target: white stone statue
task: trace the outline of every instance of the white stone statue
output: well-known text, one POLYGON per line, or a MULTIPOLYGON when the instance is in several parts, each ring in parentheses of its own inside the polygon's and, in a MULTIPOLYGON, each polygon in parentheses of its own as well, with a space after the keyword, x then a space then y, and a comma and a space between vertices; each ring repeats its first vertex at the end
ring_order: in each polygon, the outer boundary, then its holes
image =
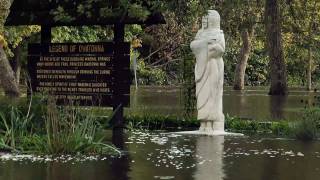
POLYGON ((224 70, 224 63, 222 57, 225 51, 225 43, 224 34, 220 27, 220 16, 218 12, 214 10, 209 10, 208 15, 203 17, 202 22, 202 28, 198 32, 194 40, 190 46, 196 58, 195 75, 198 117, 201 124, 199 132, 205 134, 224 134, 224 123, 223 104, 222 100, 223 94, 224 70))

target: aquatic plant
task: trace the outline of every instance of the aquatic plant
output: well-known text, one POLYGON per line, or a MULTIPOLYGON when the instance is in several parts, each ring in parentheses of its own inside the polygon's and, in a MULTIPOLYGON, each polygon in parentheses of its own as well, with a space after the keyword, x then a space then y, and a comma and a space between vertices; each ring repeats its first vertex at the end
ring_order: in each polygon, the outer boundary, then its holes
POLYGON ((293 132, 293 133, 297 139, 305 141, 308 141, 316 139, 318 137, 320 118, 320 109, 318 108, 314 108, 310 109, 306 109, 303 115, 301 120, 294 123, 292 128, 293 132))
POLYGON ((45 120, 45 124, 48 149, 47 149, 50 154, 54 154, 67 153, 67 154, 80 152, 91 153, 106 153, 115 152, 119 153, 119 151, 114 147, 105 143, 104 142, 105 137, 96 132, 103 131, 101 124, 94 118, 93 114, 87 114, 85 115, 80 113, 80 108, 75 106, 57 107, 54 99, 49 97, 48 102, 47 112, 45 120))
MULTIPOLYGON (((138 129, 161 130, 175 130, 173 131, 182 130, 195 130, 199 128, 199 122, 195 117, 191 117, 187 119, 176 116, 169 116, 157 115, 145 114, 141 115, 126 115, 125 120, 126 118, 127 129, 138 129)), ((291 136, 292 132, 292 127, 291 122, 285 120, 276 122, 267 121, 263 122, 235 117, 230 116, 226 115, 225 127, 226 131, 239 132, 247 134, 272 134, 278 136, 291 136)))
POLYGON ((63 154, 93 153, 106 154, 115 154, 119 155, 120 152, 112 145, 105 143, 104 131, 101 124, 96 120, 92 114, 82 114, 79 107, 72 106, 60 107, 56 106, 52 99, 48 97, 47 101, 46 112, 42 112, 44 117, 43 118, 45 122, 39 127, 34 125, 38 121, 33 117, 39 117, 33 115, 33 113, 39 113, 38 111, 32 112, 31 116, 25 114, 16 106, 11 106, 11 111, 0 112, 0 149, 23 153, 28 152, 36 153, 63 154))
POLYGON ((15 107, 11 107, 11 110, 7 113, 10 114, 6 116, 3 112, 0 112, 0 121, 2 125, 2 127, 5 127, 0 132, 1 136, 1 140, 0 145, 1 146, 8 149, 16 150, 18 149, 18 145, 21 141, 21 137, 27 136, 29 134, 30 126, 30 122, 32 118, 32 116, 26 116, 21 113, 21 111, 15 107))
POLYGON ((194 129, 199 127, 199 122, 195 118, 191 118, 187 119, 176 116, 153 115, 149 114, 144 114, 142 115, 126 115, 125 118, 128 130, 129 129, 139 129, 160 130, 179 130, 183 129, 185 130, 194 129))

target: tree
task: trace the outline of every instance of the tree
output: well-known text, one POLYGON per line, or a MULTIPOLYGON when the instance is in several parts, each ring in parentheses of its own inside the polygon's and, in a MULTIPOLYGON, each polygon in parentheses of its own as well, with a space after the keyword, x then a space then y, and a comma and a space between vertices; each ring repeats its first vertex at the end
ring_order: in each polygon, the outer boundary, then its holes
POLYGON ((270 62, 270 82, 271 84, 269 92, 270 95, 286 95, 288 90, 287 89, 287 80, 286 65, 284 60, 284 56, 282 44, 281 23, 280 9, 279 0, 265 0, 265 21, 266 35, 267 39, 266 46, 268 51, 270 62))
POLYGON ((287 23, 287 29, 293 34, 294 40, 291 40, 297 48, 298 46, 299 53, 298 57, 302 60, 301 64, 305 65, 304 69, 306 69, 306 75, 305 77, 307 81, 307 90, 311 91, 312 87, 312 74, 315 69, 315 62, 313 56, 316 46, 317 41, 317 37, 319 37, 319 28, 320 14, 319 7, 320 9, 320 4, 318 0, 307 1, 301 0, 288 0, 289 2, 288 12, 290 18, 287 23))
MULTIPOLYGON (((1 83, 6 95, 10 96, 11 97, 18 97, 20 94, 19 88, 15 78, 14 73, 11 67, 6 54, 4 50, 4 43, 0 44, 0 79, 1 83)), ((9 14, 11 4, 11 0, 0 0, 0 36, 4 37, 3 36, 3 29, 4 23, 8 14, 9 14)))
POLYGON ((9 60, 13 71, 15 76, 16 82, 19 86, 20 82, 20 78, 22 73, 22 67, 20 66, 24 66, 27 62, 26 54, 24 53, 27 48, 26 49, 26 44, 28 43, 31 36, 39 32, 40 32, 40 26, 19 26, 15 27, 5 27, 4 32, 5 30, 5 38, 8 45, 6 49, 6 51, 7 57, 11 60, 9 60))
POLYGON ((252 47, 252 42, 255 35, 255 28, 257 23, 260 19, 261 15, 261 9, 262 9, 260 0, 254 1, 226 0, 223 4, 221 10, 222 10, 222 14, 226 20, 225 20, 224 24, 228 30, 227 33, 232 34, 233 38, 240 37, 242 44, 237 60, 237 62, 234 74, 233 88, 236 90, 243 90, 245 82, 245 76, 247 65, 248 60, 251 53, 252 47))
POLYGON ((247 62, 248 61, 252 46, 252 39, 254 35, 254 29, 252 28, 250 28, 250 30, 246 28, 247 29, 242 30, 241 35, 242 42, 242 46, 239 54, 238 61, 237 65, 236 66, 234 78, 234 82, 233 86, 234 90, 242 90, 244 89, 245 81, 245 74, 246 70, 247 62))

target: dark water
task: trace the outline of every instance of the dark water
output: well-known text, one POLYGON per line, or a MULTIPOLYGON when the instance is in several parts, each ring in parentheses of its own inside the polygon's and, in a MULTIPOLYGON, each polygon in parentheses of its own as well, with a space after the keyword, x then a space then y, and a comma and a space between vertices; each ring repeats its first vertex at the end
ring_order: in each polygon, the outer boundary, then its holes
POLYGON ((239 180, 315 180, 320 179, 320 142, 316 141, 308 143, 303 143, 298 141, 285 139, 270 139, 242 137, 226 137, 220 136, 214 137, 196 136, 178 136, 164 133, 148 132, 133 132, 127 134, 122 143, 125 155, 120 158, 113 157, 102 160, 58 162, 54 162, 8 161, 0 161, 0 180, 54 180, 124 180, 128 179, 137 180, 166 179, 189 180, 218 180, 222 179, 239 180))
MULTIPOLYGON (((278 120, 280 119, 297 120, 301 117, 301 112, 305 106, 311 106, 314 102, 314 96, 320 94, 318 93, 305 91, 303 88, 291 88, 288 96, 268 96, 268 87, 247 87, 245 91, 235 91, 230 87, 225 87, 223 100, 224 104, 224 113, 234 116, 264 121, 269 120, 278 120), (308 100, 308 104, 304 103, 308 100), (303 100, 303 103, 300 101, 303 100)), ((163 114, 180 115, 182 107, 180 97, 180 89, 173 87, 141 87, 136 91, 132 89, 131 100, 131 111, 138 113, 154 113, 163 114)))

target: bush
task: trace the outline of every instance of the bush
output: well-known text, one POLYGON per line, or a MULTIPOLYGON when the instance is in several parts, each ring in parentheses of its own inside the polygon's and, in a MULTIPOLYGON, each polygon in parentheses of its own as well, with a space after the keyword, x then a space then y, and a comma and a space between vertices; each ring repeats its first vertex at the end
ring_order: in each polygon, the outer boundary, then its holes
MULTIPOLYGON (((129 129, 138 129, 161 130, 183 130, 198 129, 200 125, 200 121, 193 117, 186 119, 178 117, 172 116, 154 115, 147 114, 143 115, 128 115, 125 117, 128 130, 129 129)), ((290 129, 289 122, 285 121, 279 122, 262 122, 251 120, 243 119, 236 117, 231 117, 226 114, 225 125, 225 129, 229 131, 241 132, 252 133, 272 133, 276 135, 289 135, 290 129)))
POLYGON ((21 137, 24 137, 28 135, 30 130, 30 119, 33 117, 29 117, 24 115, 15 107, 11 107, 11 110, 7 111, 8 115, 7 116, 2 112, 0 112, 0 121, 3 127, 4 127, 1 132, 0 134, 2 135, 0 147, 1 145, 4 147, 8 149, 16 150, 18 149, 18 145, 21 141, 21 137))
POLYGON ((290 123, 286 121, 281 121, 279 122, 272 122, 270 128, 271 132, 276 135, 285 136, 290 136, 292 133, 292 128, 290 123))
POLYGON ((44 105, 41 111, 32 111, 32 113, 24 113, 24 109, 23 106, 9 105, 10 109, 0 112, 0 121, 2 125, 0 128, 0 150, 6 150, 25 153, 26 152, 55 154, 96 153, 105 154, 121 153, 111 145, 104 143, 105 137, 101 136, 103 131, 102 127, 92 114, 89 115, 80 113, 80 108, 71 106, 57 107, 53 101, 49 99, 46 101, 48 105, 44 105), (41 120, 44 120, 39 127, 37 124, 39 116, 42 116, 41 120))
POLYGON ((303 115, 302 120, 297 122, 293 124, 293 133, 297 139, 305 141, 308 141, 316 139, 318 135, 318 130, 320 119, 320 109, 318 108, 313 108, 315 109, 311 109, 305 110, 305 111, 303 115))
MULTIPOLYGON (((30 121, 29 125, 32 125, 32 128, 39 130, 43 127, 44 127, 44 121, 45 123, 44 117, 46 109, 46 106, 42 104, 46 104, 46 102, 44 98, 40 97, 33 97, 31 101, 27 98, 11 99, 7 97, 1 97, 0 100, 0 111, 2 112, 2 116, 6 119, 11 119, 12 111, 16 111, 17 112, 14 112, 27 117, 33 116, 30 119, 31 123, 30 121)), ((5 129, 2 119, 0 122, 0 129, 5 129)))
POLYGON ((226 116, 225 127, 227 129, 233 131, 243 132, 244 131, 256 132, 258 129, 258 123, 255 121, 246 120, 235 117, 226 116))
POLYGON ((198 127, 199 127, 199 121, 193 118, 187 120, 185 119, 173 116, 154 115, 150 115, 146 114, 147 115, 127 115, 125 118, 127 126, 127 128, 132 129, 142 129, 156 130, 154 129, 161 130, 173 130, 182 129, 187 130, 194 129, 198 127))

